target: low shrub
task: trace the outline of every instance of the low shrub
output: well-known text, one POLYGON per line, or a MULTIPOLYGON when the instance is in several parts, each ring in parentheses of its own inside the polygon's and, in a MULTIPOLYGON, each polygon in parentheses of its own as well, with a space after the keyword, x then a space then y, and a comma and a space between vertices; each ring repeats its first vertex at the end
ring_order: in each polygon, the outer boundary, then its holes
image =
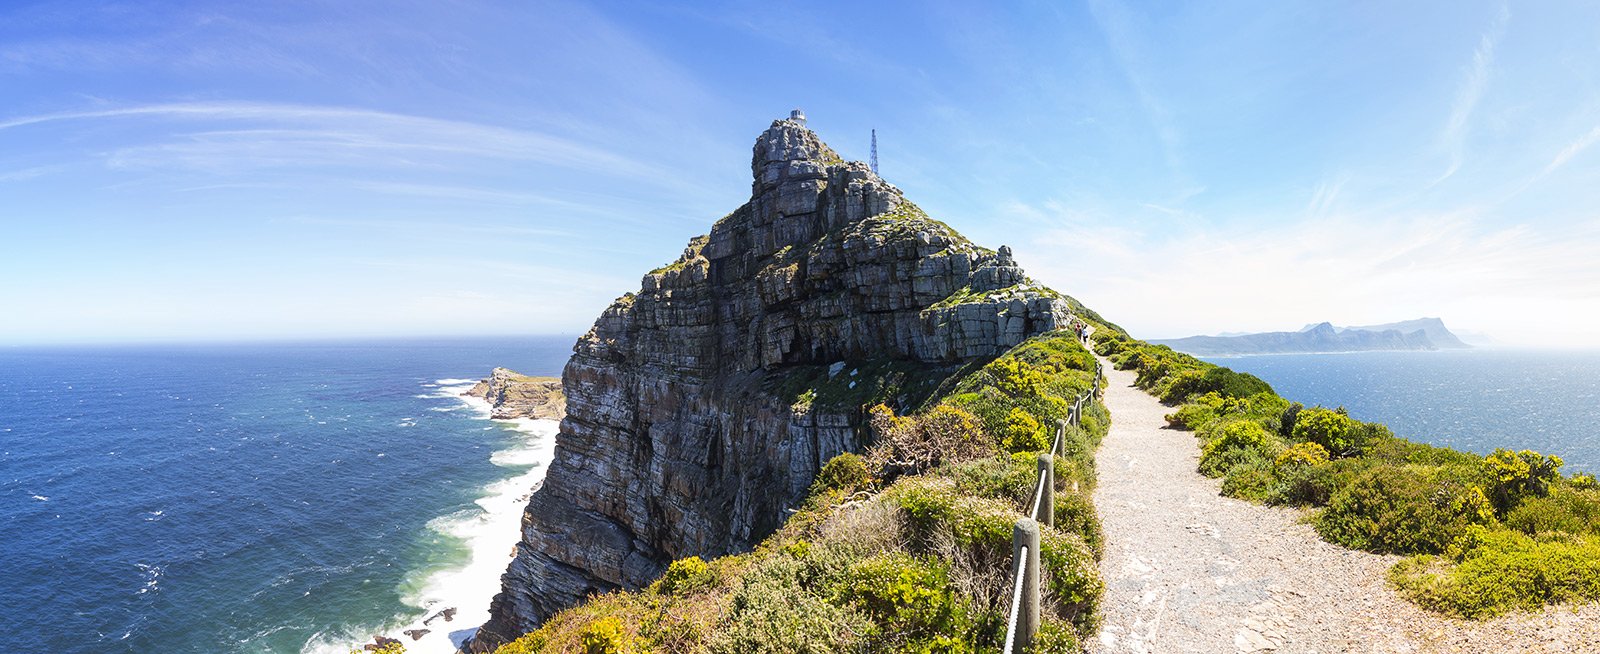
POLYGON ((1363 443, 1360 439, 1366 434, 1357 428, 1357 423, 1341 412, 1320 407, 1298 411, 1292 431, 1293 440, 1317 443, 1333 456, 1342 457, 1352 455, 1359 452, 1363 443))
POLYGON ((580 642, 584 654, 621 654, 633 652, 632 639, 625 630, 620 620, 613 616, 607 616, 593 621, 581 631, 580 642))
POLYGON ((1457 617, 1488 618, 1514 610, 1535 610, 1550 603, 1600 600, 1600 536, 1551 535, 1536 538, 1511 530, 1474 528, 1453 545, 1449 556, 1419 556, 1406 559, 1390 569, 1389 578, 1405 595, 1422 605, 1457 617))
POLYGON ((1287 473, 1296 468, 1316 466, 1329 462, 1328 451, 1320 444, 1313 442, 1302 442, 1294 445, 1280 452, 1274 463, 1276 470, 1281 473, 1287 473))
POLYGON ((913 551, 931 551, 942 538, 949 538, 958 546, 995 559, 1002 552, 1008 557, 1010 553, 1012 526, 1016 518, 1016 506, 1011 504, 967 496, 956 490, 955 484, 947 480, 924 478, 905 480, 888 490, 888 499, 904 509, 912 540, 910 544, 913 551))
POLYGON ((771 558, 748 570, 741 576, 726 602, 723 616, 710 638, 709 651, 715 654, 782 654, 793 652, 820 654, 851 650, 861 642, 861 635, 874 628, 871 621, 861 612, 829 602, 822 589, 844 574, 847 561, 833 557, 781 555, 771 558))
POLYGON ((1254 459, 1275 457, 1280 446, 1276 438, 1258 423, 1251 421, 1240 420, 1224 424, 1216 430, 1217 435, 1207 441, 1203 447, 1199 467, 1200 472, 1212 477, 1222 476, 1234 466, 1254 459))
POLYGON ((1223 397, 1246 398, 1262 393, 1273 393, 1270 385, 1253 375, 1202 362, 1178 360, 1178 365, 1192 366, 1156 384, 1157 394, 1164 402, 1178 402, 1196 394, 1215 393, 1223 397))
POLYGON ((1104 539, 1102 528, 1095 508, 1086 494, 1067 491, 1058 491, 1055 498, 1054 526, 1057 530, 1078 535, 1098 561, 1103 555, 1104 539))
POLYGON ((1278 482, 1265 500, 1269 504, 1297 506, 1323 506, 1327 504, 1342 482, 1348 479, 1348 473, 1341 474, 1337 463, 1324 462, 1316 465, 1275 466, 1278 482))
POLYGON ((1488 481, 1483 472, 1483 457, 1472 453, 1405 440, 1389 434, 1368 442, 1361 458, 1376 462, 1404 465, 1409 464, 1452 468, 1454 473, 1470 483, 1487 485, 1488 481))
POLYGON ((1006 417, 1002 433, 1001 445, 1006 451, 1014 453, 1043 451, 1049 448, 1050 444, 1046 431, 1037 419, 1021 408, 1013 408, 1006 417))
POLYGON ((1291 404, 1280 413, 1278 434, 1282 437, 1288 439, 1293 438, 1293 430, 1297 422, 1298 414, 1305 408, 1300 402, 1295 402, 1291 404))
POLYGON ((942 562, 900 553, 886 553, 867 558, 852 565, 832 593, 844 603, 860 611, 872 620, 875 629, 863 635, 873 643, 873 647, 893 651, 932 651, 956 653, 973 651, 969 642, 959 637, 968 631, 968 612, 953 593, 948 570, 942 562))
POLYGON ((1569 486, 1558 486, 1551 489, 1546 497, 1527 497, 1505 516, 1504 523, 1507 527, 1532 535, 1554 532, 1565 532, 1575 534, 1593 533, 1600 534, 1600 492, 1569 486))
POLYGON ((921 473, 946 462, 968 460, 982 457, 993 451, 993 447, 978 418, 968 411, 950 404, 939 404, 921 416, 903 417, 895 416, 892 411, 874 411, 870 413, 872 430, 878 440, 867 450, 868 467, 877 471, 877 476, 890 480, 900 475, 921 473))
POLYGON ((834 457, 824 464, 813 483, 811 494, 817 494, 828 491, 836 491, 847 494, 857 490, 870 488, 873 480, 871 472, 865 459, 857 454, 847 452, 834 457))
POLYGON ((1514 453, 1503 449, 1497 449, 1483 460, 1484 469, 1493 482, 1492 493, 1496 507, 1503 512, 1508 511, 1527 497, 1543 497, 1548 494, 1550 485, 1561 478, 1559 471, 1564 462, 1558 457, 1527 450, 1514 453))
POLYGON ((684 594, 706 586, 716 581, 706 562, 696 555, 673 561, 661 578, 652 585, 652 590, 659 594, 667 595, 684 594))
POLYGON ((964 462, 950 466, 942 472, 955 481, 957 491, 963 494, 987 498, 1005 500, 1020 508, 1028 500, 1037 480, 1037 458, 1031 454, 993 456, 964 462))
POLYGON ((1104 583, 1100 576, 1097 560, 1081 539, 1056 529, 1044 528, 1041 532, 1040 557, 1044 598, 1047 605, 1053 605, 1053 615, 1074 624, 1081 634, 1092 634, 1098 623, 1098 607, 1104 592, 1104 583))
POLYGON ((1045 375, 1028 364, 1014 358, 1000 358, 985 367, 984 371, 993 387, 1010 397, 1035 397, 1045 393, 1046 381, 1045 375))
POLYGON ((1576 473, 1571 478, 1570 483, 1574 488, 1583 489, 1595 489, 1600 488, 1600 482, 1597 482, 1595 475, 1587 473, 1576 473))
POLYGON ((1273 460, 1257 455, 1237 463, 1226 471, 1220 493, 1226 496, 1259 502, 1265 502, 1274 496, 1279 484, 1273 460))
POLYGON ((1333 495, 1328 506, 1316 519, 1316 530, 1327 540, 1353 548, 1382 553, 1439 553, 1470 525, 1491 523, 1494 519, 1491 505, 1479 488, 1463 485, 1436 469, 1419 469, 1391 466, 1377 466, 1367 471, 1333 495))
POLYGON ((1079 638, 1078 633, 1070 623, 1048 618, 1041 620, 1040 628, 1031 647, 1028 651, 1032 654, 1080 654, 1084 649, 1079 638))

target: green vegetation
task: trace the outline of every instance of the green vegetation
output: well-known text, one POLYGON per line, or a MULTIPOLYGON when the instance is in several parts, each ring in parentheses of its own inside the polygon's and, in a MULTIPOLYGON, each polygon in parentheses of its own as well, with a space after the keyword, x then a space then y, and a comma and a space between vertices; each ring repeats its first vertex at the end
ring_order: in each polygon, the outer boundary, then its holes
POLYGON ((1483 618, 1560 602, 1600 599, 1600 490, 1591 474, 1562 477, 1560 458, 1529 451, 1497 450, 1487 457, 1398 439, 1383 425, 1351 419, 1341 408, 1303 407, 1281 398, 1260 380, 1110 331, 1095 333, 1095 347, 1118 367, 1138 371, 1137 384, 1177 408, 1167 419, 1173 426, 1189 429, 1203 442, 1199 472, 1223 479, 1223 494, 1264 503, 1309 507, 1318 533, 1326 540, 1352 548, 1408 556, 1390 570, 1390 581, 1405 595, 1424 606, 1458 617, 1483 618))
POLYGON ((981 292, 975 291, 969 286, 964 286, 938 302, 928 307, 929 311, 950 308, 958 305, 985 301, 991 299, 1003 299, 1020 298, 1026 295, 1055 298, 1065 297, 1052 290, 1030 281, 1028 282, 994 290, 981 292))
POLYGON ((391 642, 377 647, 371 650, 363 649, 355 649, 351 650, 351 654, 405 654, 405 648, 403 644, 395 642, 391 642))
MULTIPOLYGON (((552 617, 543 627, 498 650, 502 654, 545 652, 631 652, 782 653, 795 652, 998 652, 1010 603, 1011 531, 1031 499, 1039 453, 1076 396, 1091 386, 1095 360, 1071 334, 1055 333, 1033 338, 995 360, 968 367, 896 410, 884 402, 865 408, 875 441, 864 454, 842 453, 823 466, 806 499, 785 525, 750 552, 708 560, 692 557, 675 561, 645 590, 604 594, 552 617)), ((1035 652, 1075 652, 1094 629, 1102 586, 1097 563, 1103 537, 1089 496, 1094 482, 1093 453, 1110 421, 1102 405, 1086 405, 1082 428, 1065 429, 1062 456, 1056 457, 1056 526, 1041 529, 1044 623, 1035 652)), ((848 402, 881 396, 880 391, 836 392, 837 378, 870 379, 868 374, 849 375, 849 365, 828 381, 825 369, 795 387, 813 393, 812 402, 848 402)), ((917 375, 900 369, 916 387, 917 375)))
POLYGON ((861 361, 847 361, 836 373, 827 365, 795 365, 784 367, 769 377, 770 386, 766 390, 775 396, 789 401, 792 409, 798 413, 809 410, 813 405, 831 410, 855 410, 881 403, 894 403, 902 406, 923 407, 940 391, 941 385, 960 373, 960 368, 953 366, 937 366, 897 360, 878 359, 861 361))

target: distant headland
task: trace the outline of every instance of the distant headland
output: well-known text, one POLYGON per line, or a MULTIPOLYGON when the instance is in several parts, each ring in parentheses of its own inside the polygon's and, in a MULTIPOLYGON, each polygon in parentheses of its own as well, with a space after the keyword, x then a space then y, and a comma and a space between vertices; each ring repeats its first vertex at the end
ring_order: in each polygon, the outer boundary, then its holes
POLYGON ((1413 320, 1367 326, 1339 327, 1327 322, 1311 324, 1298 331, 1195 336, 1177 339, 1155 340, 1150 342, 1199 356, 1215 356, 1299 353, 1329 353, 1371 351, 1423 351, 1443 349, 1463 349, 1472 347, 1449 330, 1440 318, 1420 318, 1413 320))

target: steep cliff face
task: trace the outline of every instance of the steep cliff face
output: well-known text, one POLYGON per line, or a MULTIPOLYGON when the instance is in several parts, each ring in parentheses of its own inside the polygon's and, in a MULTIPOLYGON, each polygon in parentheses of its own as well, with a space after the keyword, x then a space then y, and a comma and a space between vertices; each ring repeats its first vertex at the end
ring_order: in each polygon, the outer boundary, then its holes
POLYGON ((550 615, 591 593, 649 583, 675 557, 720 555, 747 547, 776 528, 828 458, 863 447, 863 401, 911 404, 964 364, 995 356, 1031 335, 1065 326, 1069 301, 1025 278, 1005 247, 996 252, 979 248, 917 208, 860 162, 844 162, 801 123, 776 121, 754 144, 752 198, 692 241, 677 261, 644 276, 639 292, 617 299, 578 343, 562 377, 568 409, 546 482, 530 501, 515 558, 472 649, 485 652, 535 627, 550 615))
POLYGON ((533 377, 520 374, 505 368, 492 369, 490 377, 481 380, 462 395, 484 399, 491 406, 491 418, 499 420, 525 418, 562 420, 565 416, 565 399, 559 379, 550 377, 533 377))

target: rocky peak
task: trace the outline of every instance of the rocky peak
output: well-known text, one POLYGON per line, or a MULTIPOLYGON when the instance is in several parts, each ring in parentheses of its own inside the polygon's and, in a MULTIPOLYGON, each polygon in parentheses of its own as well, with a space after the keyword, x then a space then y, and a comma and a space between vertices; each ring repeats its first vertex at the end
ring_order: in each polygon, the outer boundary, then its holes
POLYGON ((907 402, 920 389, 932 389, 965 365, 1001 353, 1029 336, 1069 324, 1068 301, 1027 281, 1008 249, 986 251, 926 214, 860 162, 845 162, 798 120, 778 120, 756 140, 752 157, 753 188, 750 200, 691 240, 680 259, 644 275, 638 292, 620 297, 579 341, 562 377, 568 406, 546 482, 533 496, 525 516, 523 540, 473 650, 487 652, 593 592, 649 584, 673 558, 717 556, 746 548, 778 527, 827 459, 864 446, 867 401, 907 402), (827 372, 849 361, 850 381, 831 384, 827 372))
POLYGON ((775 121, 755 142, 752 155, 752 197, 748 203, 713 227, 705 256, 711 259, 724 258, 743 250, 767 256, 784 248, 812 242, 828 232, 892 210, 904 201, 900 191, 874 174, 864 162, 846 162, 800 121, 785 119, 775 121))
POLYGON ((842 159, 813 132, 796 120, 784 119, 775 121, 757 140, 753 148, 752 171, 754 179, 753 194, 758 194, 788 180, 825 179, 827 166, 842 163, 842 159))

